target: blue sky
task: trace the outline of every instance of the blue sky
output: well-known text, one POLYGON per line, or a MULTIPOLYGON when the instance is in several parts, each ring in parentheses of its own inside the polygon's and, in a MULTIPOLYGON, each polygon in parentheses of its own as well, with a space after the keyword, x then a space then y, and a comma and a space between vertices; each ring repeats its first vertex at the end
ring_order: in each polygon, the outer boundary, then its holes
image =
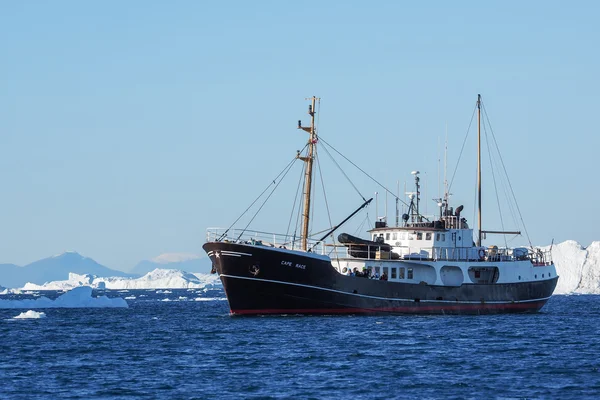
MULTIPOLYGON (((0 181, 0 262, 23 264, 66 250, 75 250, 113 268, 128 269, 137 262, 165 252, 200 252, 207 226, 228 226, 303 145, 306 137, 294 128, 299 118, 307 121, 305 96, 321 96, 320 135, 391 189, 411 179, 410 170, 420 169, 428 198, 437 197, 439 148, 448 125, 448 167, 453 171, 478 93, 482 95, 531 239, 537 245, 574 238, 585 245, 599 239, 598 230, 596 161, 600 142, 596 115, 600 109, 598 4, 594 2, 471 2, 329 1, 325 2, 79 1, 3 2, 0 6, 0 181)), ((473 222, 475 136, 472 130, 452 189, 454 205, 465 204, 466 217, 473 222)), ((298 175, 293 171, 290 185, 284 185, 257 221, 256 229, 285 231, 298 175)), ((324 181, 335 192, 329 198, 334 220, 343 218, 361 203, 335 169, 324 181)), ((485 190, 483 215, 489 229, 498 229, 495 195, 485 190)), ((381 190, 350 169, 366 196, 381 190)), ((434 203, 427 200, 429 213, 434 213, 434 203)))

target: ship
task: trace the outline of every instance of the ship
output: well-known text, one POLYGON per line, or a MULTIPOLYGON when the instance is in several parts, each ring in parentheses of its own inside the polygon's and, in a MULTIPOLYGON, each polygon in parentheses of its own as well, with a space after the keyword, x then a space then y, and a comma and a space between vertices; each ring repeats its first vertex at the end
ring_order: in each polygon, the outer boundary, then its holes
POLYGON ((311 203, 316 148, 324 139, 317 134, 315 122, 317 96, 309 99, 310 127, 298 122, 298 128, 309 133, 305 149, 297 152, 295 159, 303 162, 301 235, 280 234, 231 227, 207 229, 207 240, 203 247, 212 262, 213 272, 219 275, 232 315, 259 315, 280 314, 291 315, 382 314, 486 314, 538 312, 551 297, 559 278, 551 258, 551 248, 483 246, 482 240, 493 234, 522 234, 519 232, 482 230, 481 177, 481 96, 478 94, 475 109, 477 113, 477 195, 478 229, 471 228, 463 216, 463 206, 450 207, 448 190, 437 202, 440 211, 434 218, 421 215, 420 171, 413 171, 415 190, 409 194, 408 210, 400 216, 396 206, 396 224, 388 224, 387 218, 377 218, 366 239, 345 233, 339 234, 335 243, 329 243, 343 224, 371 203, 372 199, 366 199, 351 215, 318 236, 310 233, 311 203))

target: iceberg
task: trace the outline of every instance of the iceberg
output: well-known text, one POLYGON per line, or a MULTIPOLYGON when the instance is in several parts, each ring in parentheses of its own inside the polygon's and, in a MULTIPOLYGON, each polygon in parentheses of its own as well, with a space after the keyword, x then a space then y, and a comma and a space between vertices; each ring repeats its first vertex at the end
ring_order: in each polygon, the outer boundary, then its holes
POLYGON ((13 319, 36 319, 45 318, 46 314, 43 312, 37 312, 32 310, 28 310, 28 311, 20 313, 19 315, 14 317, 13 319))
POLYGON ((188 273, 180 270, 164 269, 156 269, 139 278, 109 277, 99 277, 95 275, 69 273, 69 279, 62 281, 55 281, 47 282, 42 285, 27 282, 22 290, 69 290, 78 287, 85 286, 89 286, 96 289, 126 290, 135 289, 193 289, 204 288, 208 286, 216 286, 221 284, 217 275, 188 273))
POLYGON ((117 307, 122 308, 128 308, 127 302, 121 298, 109 298, 105 296, 92 297, 92 288, 88 286, 82 286, 71 290, 61 295, 57 299, 52 300, 44 296, 35 299, 9 300, 0 299, 0 308, 9 309, 19 309, 26 308, 30 309, 53 308, 113 308, 117 307))
POLYGON ((600 294, 600 242, 596 241, 591 243, 586 249, 575 241, 569 240, 552 246, 552 255, 559 277, 558 283, 554 294, 561 294, 578 293, 581 294, 600 294))

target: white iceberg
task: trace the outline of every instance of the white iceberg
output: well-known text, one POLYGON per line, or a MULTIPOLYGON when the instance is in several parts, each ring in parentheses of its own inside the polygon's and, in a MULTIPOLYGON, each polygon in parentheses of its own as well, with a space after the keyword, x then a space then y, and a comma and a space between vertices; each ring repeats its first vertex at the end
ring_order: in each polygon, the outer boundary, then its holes
POLYGON ((13 319, 36 319, 45 318, 46 314, 43 312, 37 312, 32 310, 28 310, 28 311, 20 313, 19 315, 14 317, 13 319))
POLYGON ((35 299, 11 300, 0 299, 0 308, 18 309, 25 308, 33 309, 48 308, 114 308, 112 307, 128 308, 127 302, 121 298, 109 298, 105 296, 92 297, 92 288, 88 286, 82 286, 71 290, 61 295, 57 299, 52 300, 44 296, 35 299))
POLYGON ((81 274, 69 273, 69 279, 62 281, 54 281, 45 283, 42 285, 31 283, 24 284, 23 290, 69 290, 76 287, 85 286, 89 286, 98 289, 125 290, 136 289, 194 289, 220 285, 221 283, 217 275, 205 274, 198 273, 196 274, 188 273, 180 270, 164 269, 156 269, 139 278, 109 277, 100 277, 89 274, 81 274))

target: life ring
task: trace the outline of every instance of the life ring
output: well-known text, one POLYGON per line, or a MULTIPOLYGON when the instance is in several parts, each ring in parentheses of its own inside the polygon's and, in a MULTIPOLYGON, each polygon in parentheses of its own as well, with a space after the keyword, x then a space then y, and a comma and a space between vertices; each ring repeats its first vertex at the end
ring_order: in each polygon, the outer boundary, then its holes
POLYGON ((480 260, 483 260, 485 257, 485 251, 484 249, 480 249, 478 253, 480 260))

